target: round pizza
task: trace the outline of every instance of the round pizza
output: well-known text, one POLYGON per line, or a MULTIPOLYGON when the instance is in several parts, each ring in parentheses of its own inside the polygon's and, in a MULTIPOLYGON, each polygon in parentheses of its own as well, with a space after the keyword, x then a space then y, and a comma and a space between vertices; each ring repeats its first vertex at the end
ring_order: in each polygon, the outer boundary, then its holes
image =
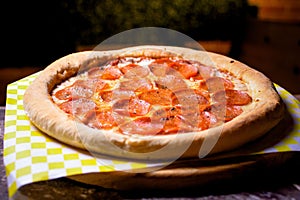
POLYGON ((255 140, 268 132, 284 117, 284 106, 271 81, 263 74, 234 59, 219 54, 180 47, 150 46, 138 46, 116 50, 106 51, 88 51, 71 54, 57 60, 44 69, 27 89, 24 95, 24 108, 32 123, 43 132, 63 143, 86 150, 96 154, 137 159, 173 159, 191 157, 201 157, 235 149, 255 140))

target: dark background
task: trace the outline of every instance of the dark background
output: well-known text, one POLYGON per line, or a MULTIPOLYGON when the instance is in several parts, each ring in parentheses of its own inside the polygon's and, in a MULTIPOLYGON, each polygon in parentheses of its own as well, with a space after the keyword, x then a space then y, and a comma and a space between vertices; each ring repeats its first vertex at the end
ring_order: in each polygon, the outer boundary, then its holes
POLYGON ((298 0, 291 0, 282 1, 274 0, 159 0, 150 1, 146 0, 67 0, 63 1, 57 0, 46 0, 42 1, 6 1, 1 4, 0 20, 1 24, 1 48, 0 77, 1 83, 0 94, 1 98, 0 105, 5 104, 5 93, 6 85, 30 74, 43 69, 52 62, 61 57, 74 52, 91 49, 106 39, 118 33, 135 28, 146 27, 160 27, 175 30, 185 34, 204 46, 206 50, 223 54, 239 60, 264 73, 274 81, 292 93, 300 93, 300 88, 297 83, 300 82, 300 67, 298 58, 300 54, 300 5, 298 0))
POLYGON ((37 66, 39 67, 44 66, 63 55, 75 51, 75 43, 79 30, 76 25, 76 19, 67 12, 62 6, 60 2, 56 0, 52 1, 46 1, 7 1, 1 6, 2 14, 1 18, 2 30, 1 45, 5 54, 2 56, 0 66, 3 67, 10 67, 37 66))
POLYGON ((134 28, 150 26, 168 28, 184 33, 196 40, 212 40, 216 39, 225 40, 231 40, 240 38, 242 33, 248 8, 246 0, 230 0, 226 1, 220 0, 215 1, 207 0, 157 0, 153 1, 141 0, 104 0, 98 1, 94 0, 88 1, 79 0, 71 1, 45 0, 47 1, 21 1, 17 2, 13 1, 6 2, 2 8, 6 15, 2 17, 2 46, 5 51, 5 55, 2 59, 1 63, 1 67, 14 66, 43 66, 62 56, 75 51, 77 46, 82 45, 94 45, 117 33, 134 28))

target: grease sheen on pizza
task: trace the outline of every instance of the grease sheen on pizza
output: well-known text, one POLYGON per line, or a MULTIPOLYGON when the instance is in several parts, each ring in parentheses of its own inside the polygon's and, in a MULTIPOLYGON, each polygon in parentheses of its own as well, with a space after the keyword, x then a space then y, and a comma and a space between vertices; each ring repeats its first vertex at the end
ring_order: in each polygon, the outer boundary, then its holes
POLYGON ((203 145, 207 150, 202 151, 208 154, 226 151, 239 147, 264 135, 281 120, 283 113, 283 107, 279 96, 276 92, 271 81, 261 73, 233 59, 217 54, 184 48, 161 46, 138 46, 130 48, 111 51, 90 51, 71 54, 56 61, 46 68, 29 87, 24 96, 24 107, 32 122, 40 129, 51 136, 65 143, 95 152, 103 154, 128 158, 157 159, 166 159, 180 157, 197 157, 203 145))

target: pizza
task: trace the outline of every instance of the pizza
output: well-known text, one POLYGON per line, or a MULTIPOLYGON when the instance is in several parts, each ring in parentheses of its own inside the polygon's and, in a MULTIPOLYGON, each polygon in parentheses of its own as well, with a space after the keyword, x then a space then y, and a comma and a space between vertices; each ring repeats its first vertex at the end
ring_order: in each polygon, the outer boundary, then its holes
POLYGON ((28 88, 23 96, 24 108, 30 120, 38 129, 63 143, 101 155, 116 156, 122 158, 145 159, 170 159, 203 156, 229 151, 254 141, 270 131, 284 116, 284 106, 271 81, 265 75, 234 59, 218 54, 181 47, 161 46, 148 45, 131 47, 117 50, 103 51, 89 51, 74 53, 61 58, 51 64, 43 70, 28 88))

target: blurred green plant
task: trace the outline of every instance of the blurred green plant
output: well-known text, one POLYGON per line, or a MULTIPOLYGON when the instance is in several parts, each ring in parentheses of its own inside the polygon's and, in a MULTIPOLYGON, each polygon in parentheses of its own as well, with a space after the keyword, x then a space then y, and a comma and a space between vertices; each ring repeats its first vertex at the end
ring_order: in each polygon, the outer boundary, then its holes
POLYGON ((240 35, 247 15, 247 0, 92 0, 88 1, 84 0, 68 0, 63 2, 63 6, 73 15, 76 15, 78 20, 77 25, 80 31, 77 43, 82 45, 98 43, 107 38, 113 35, 126 30, 142 27, 160 27, 172 29, 186 34, 196 40, 210 40, 215 39, 226 40, 230 40, 234 39, 240 35))

